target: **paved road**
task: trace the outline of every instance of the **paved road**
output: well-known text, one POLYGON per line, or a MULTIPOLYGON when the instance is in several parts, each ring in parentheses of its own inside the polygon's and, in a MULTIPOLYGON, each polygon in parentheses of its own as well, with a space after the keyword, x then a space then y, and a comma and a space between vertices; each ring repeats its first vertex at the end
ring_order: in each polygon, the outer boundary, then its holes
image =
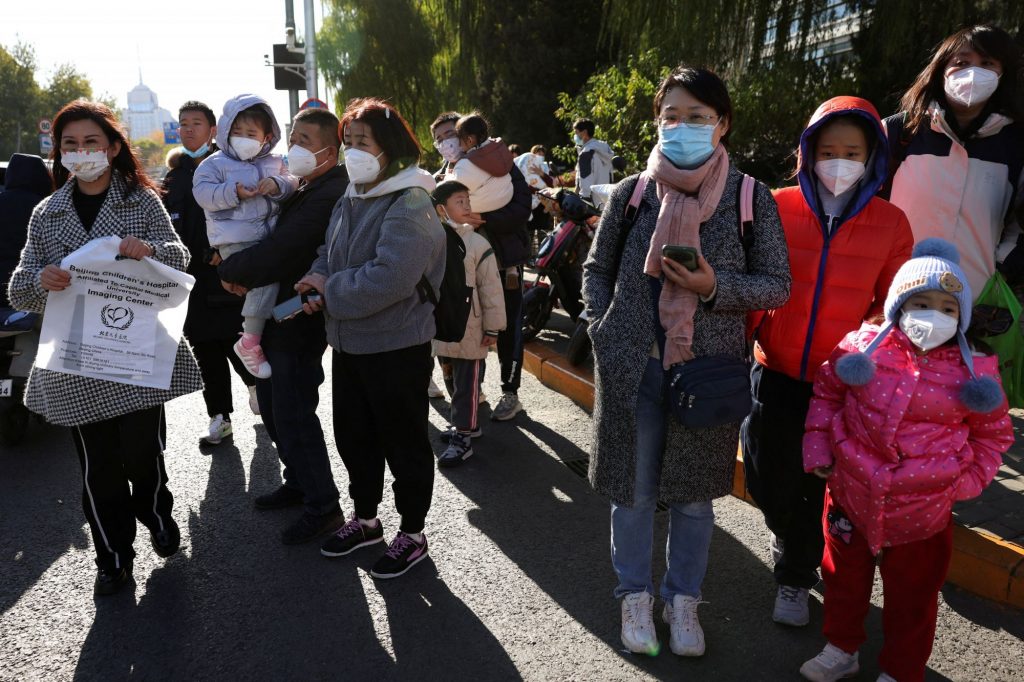
MULTIPOLYGON (((811 628, 788 630, 769 622, 773 591, 763 527, 756 509, 731 497, 715 503, 718 519, 701 615, 709 650, 703 659, 682 660, 665 650, 655 660, 622 653, 608 552, 607 506, 566 463, 584 457, 590 439, 587 414, 525 375, 522 397, 529 410, 507 425, 487 422, 475 455, 464 467, 438 476, 428 526, 432 558, 400 580, 377 583, 367 575, 379 549, 353 559, 323 560, 315 545, 284 547, 276 538, 294 512, 254 512, 251 498, 276 484, 278 467, 275 451, 255 417, 237 412, 235 442, 200 454, 194 437, 207 421, 198 394, 169 404, 170 433, 167 460, 177 519, 183 530, 183 552, 167 561, 156 558, 142 534, 137 542, 136 587, 112 598, 92 599, 93 556, 79 503, 80 477, 68 433, 54 428, 35 428, 25 447, 0 453, 0 680, 244 679, 459 680, 797 680, 799 664, 820 649, 820 607, 815 605, 811 628)), ((1024 674, 1024 615, 949 588, 944 593, 929 680, 1020 680, 1024 674)), ((875 679, 880 641, 879 593, 868 622, 873 635, 862 651, 866 679, 875 679)), ((431 436, 445 425, 446 403, 433 401, 431 436)), ((389 535, 397 527, 389 488, 381 513, 389 535)), ((497 398, 494 356, 485 390, 497 398)), ((329 425, 329 390, 324 387, 321 417, 329 425)), ((341 489, 347 481, 335 454, 335 477, 341 489)), ((238 405, 245 405, 241 384, 236 385, 238 405)), ((663 538, 667 518, 657 520, 663 538)))

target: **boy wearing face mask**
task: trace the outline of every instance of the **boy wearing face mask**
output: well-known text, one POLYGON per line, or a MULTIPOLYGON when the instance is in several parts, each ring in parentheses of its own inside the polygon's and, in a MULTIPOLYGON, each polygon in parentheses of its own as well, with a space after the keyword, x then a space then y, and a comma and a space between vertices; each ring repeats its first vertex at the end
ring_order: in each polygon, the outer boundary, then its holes
MULTIPOLYGON (((288 172, 282 156, 270 152, 282 137, 271 107, 257 95, 243 94, 228 100, 218 122, 216 139, 219 150, 205 159, 196 170, 193 183, 193 195, 205 212, 210 245, 224 259, 259 242, 273 230, 280 203, 293 194, 298 184, 297 178, 288 172)), ((265 323, 270 316, 277 297, 277 284, 249 290, 243 308, 243 333, 234 346, 234 351, 254 376, 265 379, 271 377, 271 369, 260 344, 265 323)))
POLYGON ((464 337, 458 342, 434 342, 434 348, 444 370, 445 383, 451 397, 451 429, 444 436, 449 445, 438 459, 438 467, 451 467, 460 465, 473 454, 471 440, 482 435, 478 422, 481 365, 485 362, 489 348, 496 345, 499 333, 506 327, 504 298, 496 259, 489 243, 466 220, 471 214, 469 189, 457 181, 446 181, 437 185, 431 195, 439 218, 453 228, 464 241, 466 248, 465 264, 467 285, 473 287, 472 306, 464 337))
POLYGON ((972 352, 964 335, 970 323, 972 292, 955 247, 936 237, 921 242, 895 276, 885 303, 885 323, 880 327, 869 325, 847 335, 817 374, 803 441, 803 467, 828 481, 823 520, 826 546, 822 569, 825 588, 823 631, 828 641, 823 651, 800 668, 804 678, 820 682, 854 676, 859 668, 857 650, 865 640, 863 620, 868 613, 876 562, 880 568, 885 598, 883 614, 884 642, 880 656, 881 680, 922 681, 934 640, 938 594, 947 574, 952 548, 952 504, 978 496, 993 478, 1014 438, 1007 402, 998 380, 997 359, 972 352))
POLYGON ((772 617, 776 623, 801 627, 809 622, 808 592, 817 582, 824 543, 821 528, 824 482, 802 470, 801 443, 813 382, 819 367, 843 336, 879 314, 893 276, 910 255, 913 242, 910 226, 902 211, 876 195, 886 176, 886 141, 876 109, 864 99, 838 96, 822 104, 813 114, 800 140, 796 186, 773 191, 786 236, 793 279, 791 297, 785 306, 754 315, 755 338, 752 376, 753 408, 740 430, 748 489, 762 511, 769 530, 777 591, 772 617))

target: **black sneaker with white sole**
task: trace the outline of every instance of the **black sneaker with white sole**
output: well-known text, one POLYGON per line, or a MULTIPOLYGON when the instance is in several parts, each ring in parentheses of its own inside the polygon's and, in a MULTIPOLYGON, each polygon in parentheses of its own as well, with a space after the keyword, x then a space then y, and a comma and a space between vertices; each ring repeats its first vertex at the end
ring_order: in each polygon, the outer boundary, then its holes
POLYGON ((321 548, 321 554, 326 557, 337 557, 344 556, 362 547, 378 543, 383 541, 383 524, 378 519, 375 527, 369 528, 362 524, 354 513, 348 521, 325 541, 321 548))
POLYGON ((374 565, 370 572, 371 576, 378 579, 389 579, 399 577, 428 556, 428 547, 427 538, 424 533, 420 542, 416 541, 406 533, 399 531, 386 552, 374 565))

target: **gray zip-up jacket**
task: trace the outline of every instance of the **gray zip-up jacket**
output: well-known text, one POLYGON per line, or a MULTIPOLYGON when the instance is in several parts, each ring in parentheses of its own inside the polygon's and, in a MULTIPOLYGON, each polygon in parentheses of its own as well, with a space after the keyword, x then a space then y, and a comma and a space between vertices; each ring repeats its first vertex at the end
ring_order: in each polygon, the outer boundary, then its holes
POLYGON ((445 270, 446 237, 427 191, 434 183, 430 175, 414 166, 404 170, 368 193, 360 195, 352 185, 334 207, 324 243, 310 271, 327 276, 324 294, 328 343, 336 350, 358 355, 391 351, 429 342, 435 334, 433 306, 417 293, 417 284, 424 275, 437 292, 445 270))

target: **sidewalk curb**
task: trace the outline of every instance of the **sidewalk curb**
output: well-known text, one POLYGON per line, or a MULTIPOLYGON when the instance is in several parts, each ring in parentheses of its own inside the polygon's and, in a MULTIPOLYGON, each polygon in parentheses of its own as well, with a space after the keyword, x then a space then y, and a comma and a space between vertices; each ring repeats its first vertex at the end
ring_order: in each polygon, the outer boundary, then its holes
MULTIPOLYGON (((1000 539, 982 530, 974 530, 955 524, 953 538, 953 552, 947 581, 975 594, 997 602, 1024 609, 1024 547, 1000 539)), ((524 368, 549 388, 568 397, 590 413, 593 409, 594 385, 588 371, 572 366, 563 355, 537 342, 526 343, 524 351, 524 368)), ((753 504, 745 488, 744 470, 741 455, 738 451, 732 495, 753 504)))

